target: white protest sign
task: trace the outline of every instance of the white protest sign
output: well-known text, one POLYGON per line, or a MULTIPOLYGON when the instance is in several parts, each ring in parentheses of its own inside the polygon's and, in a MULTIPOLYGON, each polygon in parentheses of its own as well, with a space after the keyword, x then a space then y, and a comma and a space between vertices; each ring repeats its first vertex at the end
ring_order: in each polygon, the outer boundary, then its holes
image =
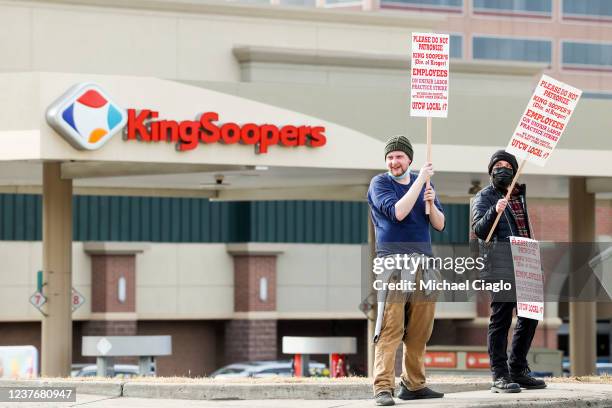
POLYGON ((544 317, 544 307, 543 276, 541 268, 540 250, 538 241, 526 238, 510 236, 510 242, 513 261, 516 286, 517 315, 523 317, 542 321, 544 317))
POLYGON ((582 92, 578 89, 543 74, 520 120, 508 145, 506 151, 513 154, 518 158, 525 159, 540 166, 544 166, 564 131, 574 111, 582 92))
POLYGON ((445 34, 423 33, 412 33, 411 85, 411 116, 428 117, 447 117, 448 109, 449 67, 449 35, 445 34))

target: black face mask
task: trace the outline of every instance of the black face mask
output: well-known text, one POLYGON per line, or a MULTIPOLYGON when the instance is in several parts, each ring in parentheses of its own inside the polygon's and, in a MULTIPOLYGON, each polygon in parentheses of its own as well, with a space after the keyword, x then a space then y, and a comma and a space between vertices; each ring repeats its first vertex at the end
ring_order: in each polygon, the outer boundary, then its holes
POLYGON ((498 188, 505 189, 510 185, 513 179, 514 174, 513 170, 505 167, 499 167, 492 170, 491 176, 493 185, 498 188))

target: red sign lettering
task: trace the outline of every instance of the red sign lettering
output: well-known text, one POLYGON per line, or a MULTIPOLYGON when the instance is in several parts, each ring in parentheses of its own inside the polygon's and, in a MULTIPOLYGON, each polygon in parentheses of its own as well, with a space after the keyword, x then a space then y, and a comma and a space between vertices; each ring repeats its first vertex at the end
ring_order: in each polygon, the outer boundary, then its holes
POLYGON ((321 126, 296 126, 288 125, 280 127, 270 124, 258 125, 254 123, 248 123, 241 125, 229 122, 218 126, 219 116, 217 112, 207 112, 202 114, 197 121, 187 120, 179 122, 171 120, 158 120, 158 112, 146 109, 138 111, 134 109, 128 109, 128 120, 125 140, 138 140, 144 142, 170 142, 175 144, 177 150, 186 151, 195 149, 200 143, 205 144, 217 143, 230 144, 238 143, 255 146, 256 153, 267 153, 270 146, 277 145, 288 147, 308 146, 314 148, 326 145, 325 127, 321 126))

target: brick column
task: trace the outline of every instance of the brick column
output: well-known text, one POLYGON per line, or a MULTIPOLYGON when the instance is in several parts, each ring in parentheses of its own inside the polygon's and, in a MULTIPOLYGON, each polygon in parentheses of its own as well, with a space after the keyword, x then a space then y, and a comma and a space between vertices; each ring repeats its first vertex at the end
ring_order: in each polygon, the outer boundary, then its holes
POLYGON ((247 255, 240 255, 236 254, 234 258, 234 310, 237 312, 247 312, 276 311, 276 255, 259 255, 255 254, 247 255))
POLYGON ((225 363, 228 364, 239 361, 270 360, 276 359, 278 354, 277 343, 276 294, 276 268, 277 256, 282 253, 281 246, 273 244, 227 244, 227 250, 234 258, 234 305, 235 317, 226 323, 225 330, 225 363))
POLYGON ((278 354, 277 345, 277 319, 234 319, 227 322, 225 329, 225 360, 226 364, 243 361, 268 360, 275 360, 278 354))
POLYGON ((84 243, 85 252, 91 256, 91 319, 83 324, 83 336, 102 336, 137 335, 136 296, 136 254, 145 250, 147 245, 127 243, 96 243, 84 243))

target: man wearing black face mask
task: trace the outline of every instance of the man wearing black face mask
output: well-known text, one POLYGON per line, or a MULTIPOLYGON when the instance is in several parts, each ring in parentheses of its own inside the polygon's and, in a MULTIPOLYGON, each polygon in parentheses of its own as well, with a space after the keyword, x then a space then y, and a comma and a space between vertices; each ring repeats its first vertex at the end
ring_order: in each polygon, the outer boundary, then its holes
MULTIPOLYGON (((504 198, 518 168, 517 159, 511 154, 500 149, 492 155, 488 168, 492 183, 477 194, 472 205, 472 227, 479 240, 481 254, 488 252, 487 267, 481 274, 481 278, 490 281, 502 280, 514 283, 514 270, 509 241, 510 236, 533 238, 528 216, 525 195, 525 185, 516 183, 508 201, 504 198), (490 246, 484 243, 493 225, 498 213, 503 213, 492 235, 490 246)), ((526 357, 532 342, 539 321, 518 316, 513 336, 510 357, 507 353, 507 341, 509 329, 511 325, 516 302, 513 288, 512 293, 493 294, 491 305, 491 313, 488 331, 488 349, 493 379, 491 391, 507 393, 520 392, 521 388, 538 389, 547 387, 545 382, 531 377, 526 357)))

